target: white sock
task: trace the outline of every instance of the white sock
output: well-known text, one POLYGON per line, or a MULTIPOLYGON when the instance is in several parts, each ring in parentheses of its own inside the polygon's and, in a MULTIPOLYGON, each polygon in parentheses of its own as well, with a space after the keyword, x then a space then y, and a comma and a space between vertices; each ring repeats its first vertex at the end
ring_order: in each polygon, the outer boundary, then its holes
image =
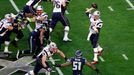
POLYGON ((97 47, 98 51, 102 51, 104 49, 99 45, 99 43, 97 47))
POLYGON ((69 26, 65 26, 64 31, 64 36, 63 40, 67 40, 68 39, 69 29, 70 29, 69 26))
POLYGON ((19 40, 16 36, 15 39, 15 41, 18 41, 19 40))
POLYGON ((9 41, 5 41, 5 45, 4 52, 8 52, 9 50, 8 49, 10 42, 9 41))
POLYGON ((94 56, 93 60, 96 61, 98 61, 98 52, 97 48, 92 49, 94 50, 94 56))
POLYGON ((68 31, 64 31, 64 39, 63 37, 64 40, 68 39, 68 31))

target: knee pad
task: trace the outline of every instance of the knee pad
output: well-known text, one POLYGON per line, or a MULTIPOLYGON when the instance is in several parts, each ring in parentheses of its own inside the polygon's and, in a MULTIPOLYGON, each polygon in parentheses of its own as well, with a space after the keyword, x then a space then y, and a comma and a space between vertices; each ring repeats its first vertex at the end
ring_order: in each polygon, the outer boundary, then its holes
POLYGON ((65 26, 64 31, 67 31, 68 32, 70 28, 68 27, 70 26, 65 26))

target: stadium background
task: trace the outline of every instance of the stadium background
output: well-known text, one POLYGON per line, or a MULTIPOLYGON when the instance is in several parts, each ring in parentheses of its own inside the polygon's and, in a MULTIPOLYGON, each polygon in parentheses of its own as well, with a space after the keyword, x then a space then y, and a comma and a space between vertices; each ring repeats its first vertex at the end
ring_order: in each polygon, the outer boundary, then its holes
MULTIPOLYGON (((133 49, 134 49, 134 23, 134 10, 126 10, 126 9, 131 7, 126 2, 125 0, 72 0, 69 5, 68 10, 70 14, 66 15, 69 19, 71 24, 70 36, 73 41, 68 43, 66 43, 62 42, 63 34, 63 29, 62 24, 58 23, 53 33, 52 34, 52 40, 58 44, 59 49, 63 51, 67 56, 68 57, 72 57, 77 49, 81 49, 83 52, 84 57, 86 57, 90 62, 92 59, 93 55, 93 51, 90 42, 87 42, 86 38, 88 33, 89 21, 87 17, 84 12, 85 12, 85 8, 89 7, 92 2, 94 2, 98 4, 100 12, 101 12, 101 17, 104 22, 103 29, 102 27, 100 38, 100 43, 104 49, 104 52, 102 56, 105 61, 104 63, 99 59, 100 63, 95 66, 98 67, 102 73, 102 75, 133 75, 134 73, 134 69, 133 71, 134 65, 134 56, 133 58, 134 53, 133 49), (129 60, 125 60, 122 56, 122 54, 126 54, 129 60), (113 6, 111 7, 115 10, 114 11, 110 11, 107 6, 113 6)), ((5 14, 10 13, 16 13, 15 9, 12 6, 9 1, 10 0, 0 0, 0 18, 3 18, 5 14)), ((29 35, 29 31, 26 27, 23 31, 24 31, 24 38, 18 42, 19 47, 19 51, 20 50, 28 49, 28 44, 27 39, 29 35)), ((52 9, 52 3, 49 2, 45 3, 41 3, 44 7, 44 9, 48 14, 51 19, 52 9)), ((82 72, 86 75, 97 75, 96 73, 87 67, 86 66, 82 72)), ((25 4, 28 0, 14 0, 17 5, 21 10, 25 4)), ((18 49, 17 49, 11 45, 9 49, 14 52, 13 53, 9 60, 15 60, 15 55, 18 49)), ((61 68, 61 69, 65 75, 71 75, 71 67, 67 67, 65 68, 61 68)), ((56 63, 63 63, 64 61, 60 56, 56 55, 52 58, 61 58, 62 61, 56 63)), ((24 74, 23 72, 19 73, 18 72, 12 75, 19 75, 24 74)), ((134 4, 134 0, 130 0, 133 4, 134 4)), ((34 24, 31 23, 31 26, 34 27, 34 24)), ((12 34, 12 39, 14 38, 14 34, 12 34)), ((53 73, 52 75, 57 75, 57 73, 53 73)), ((4 50, 2 48, 0 51, 4 50)), ((45 75, 43 74, 38 74, 41 75, 45 75)))

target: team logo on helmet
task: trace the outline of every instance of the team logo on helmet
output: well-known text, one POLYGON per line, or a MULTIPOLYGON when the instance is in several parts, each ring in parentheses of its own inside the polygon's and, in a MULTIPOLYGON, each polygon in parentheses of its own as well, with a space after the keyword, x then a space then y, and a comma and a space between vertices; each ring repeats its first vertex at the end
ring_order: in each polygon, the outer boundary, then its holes
POLYGON ((50 43, 50 48, 57 48, 57 45, 53 42, 50 43))

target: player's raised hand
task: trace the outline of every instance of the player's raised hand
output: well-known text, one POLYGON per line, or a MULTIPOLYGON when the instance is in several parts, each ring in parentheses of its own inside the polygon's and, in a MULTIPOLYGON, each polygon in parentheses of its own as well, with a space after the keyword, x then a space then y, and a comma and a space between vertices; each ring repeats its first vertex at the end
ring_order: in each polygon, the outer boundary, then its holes
POLYGON ((96 9, 98 8, 98 5, 96 3, 92 3, 91 6, 92 7, 96 9))

